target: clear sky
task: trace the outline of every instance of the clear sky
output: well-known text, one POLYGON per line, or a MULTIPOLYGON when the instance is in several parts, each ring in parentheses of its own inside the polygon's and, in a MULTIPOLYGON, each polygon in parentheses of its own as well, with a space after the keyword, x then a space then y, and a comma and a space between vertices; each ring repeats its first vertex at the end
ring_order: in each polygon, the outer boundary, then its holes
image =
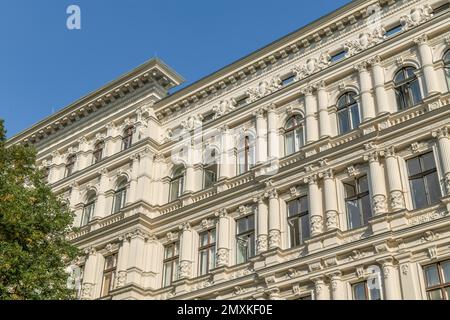
POLYGON ((158 56, 186 79, 185 86, 203 77, 338 8, 350 0, 316 0, 312 1, 296 0, 176 0, 172 1, 132 0, 122 1, 112 0, 0 0, 0 118, 5 118, 8 138, 14 135, 141 64, 154 56, 158 56), (81 7, 81 30, 67 30, 67 7, 73 4, 81 7))

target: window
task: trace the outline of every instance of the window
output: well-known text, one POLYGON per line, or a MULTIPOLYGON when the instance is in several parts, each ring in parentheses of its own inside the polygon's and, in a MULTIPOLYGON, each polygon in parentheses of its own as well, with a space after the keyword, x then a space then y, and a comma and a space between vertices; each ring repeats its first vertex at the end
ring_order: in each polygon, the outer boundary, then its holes
POLYGON ((441 195, 439 183, 433 152, 429 152, 420 156, 407 160, 407 164, 410 188, 414 208, 416 209, 423 208, 436 203, 439 202, 441 195))
POLYGON ((103 141, 99 141, 101 142, 96 143, 94 148, 93 155, 93 164, 95 164, 101 161, 102 159, 104 146, 104 142, 103 141))
POLYGON ((109 295, 110 291, 114 288, 115 284, 115 276, 117 264, 117 254, 114 254, 109 256, 105 257, 105 261, 103 275, 102 293, 102 297, 109 295))
POLYGON ((210 112, 205 115, 203 115, 202 123, 205 124, 214 120, 215 114, 214 112, 210 112))
POLYGON ((448 88, 449 91, 450 89, 450 51, 447 51, 447 52, 444 57, 443 62, 444 60, 444 70, 447 82, 448 88))
POLYGON ((247 172, 250 168, 254 166, 255 162, 255 152, 254 139, 251 139, 248 135, 241 139, 238 150, 238 173, 241 174, 247 172))
POLYGON ((397 25, 392 27, 387 30, 385 35, 387 36, 385 37, 390 37, 402 31, 402 25, 400 24, 397 25))
POLYGON ((96 200, 96 196, 95 192, 90 192, 87 197, 87 200, 84 206, 83 211, 81 222, 81 227, 87 225, 90 221, 92 218, 94 214, 96 200))
POLYGON ((207 149, 205 153, 204 163, 205 163, 203 171, 203 188, 206 189, 212 187, 217 180, 218 174, 217 156, 217 152, 216 149, 207 149))
POLYGON ((238 107, 243 106, 247 104, 248 95, 247 94, 242 96, 241 96, 236 99, 236 106, 238 107))
POLYGON ((304 128, 303 119, 301 115, 295 115, 290 118, 286 123, 285 128, 285 149, 286 155, 292 154, 300 150, 300 148, 304 146, 304 128))
POLYGON ((215 268, 216 264, 215 256, 216 254, 216 232, 215 228, 210 230, 206 231, 199 234, 199 275, 203 275, 208 273, 211 269, 215 268))
POLYGON ((173 201, 177 199, 183 194, 184 190, 184 180, 185 170, 183 166, 178 166, 173 172, 172 177, 170 183, 169 198, 169 202, 173 201))
POLYGON ((175 242, 167 245, 164 248, 163 274, 163 286, 165 287, 171 285, 173 281, 177 280, 178 276, 179 252, 179 242, 175 242))
POLYGON ((337 62, 345 58, 346 54, 346 52, 347 51, 343 50, 331 56, 330 61, 332 63, 337 62))
POLYGON ((296 75, 292 73, 291 73, 287 75, 282 78, 281 81, 282 86, 286 86, 293 82, 294 82, 296 75))
POLYGON ((446 3, 438 7, 433 10, 433 15, 437 15, 446 11, 450 8, 450 3, 446 3))
POLYGON ((298 199, 291 201, 287 203, 288 213, 288 221, 290 241, 290 246, 293 247, 297 246, 301 244, 310 237, 310 226, 308 206, 308 196, 303 196, 298 199))
POLYGON ((46 181, 44 182, 49 183, 50 169, 50 168, 51 167, 47 166, 43 168, 42 167, 43 177, 43 181, 46 181))
POLYGON ((132 143, 132 139, 133 135, 134 127, 128 127, 124 132, 122 139, 122 150, 125 150, 131 147, 132 143))
POLYGON ((403 110, 407 108, 412 107, 416 105, 420 102, 422 98, 421 96, 419 82, 415 73, 416 68, 410 67, 405 67, 396 73, 394 79, 395 93, 399 110, 403 110))
POLYGON ((358 228, 368 223, 368 220, 371 216, 371 208, 369 190, 368 181, 367 176, 363 176, 348 182, 344 182, 345 196, 345 203, 347 218, 348 229, 358 228))
POLYGON ((81 299, 82 293, 82 285, 84 274, 84 270, 85 266, 84 265, 80 265, 78 269, 77 268, 75 269, 73 274, 75 282, 76 296, 77 299, 81 299))
POLYGON ((68 156, 65 168, 65 177, 71 176, 74 171, 75 164, 76 160, 76 155, 73 154, 68 156))
POLYGON ((441 262, 430 265, 424 267, 424 271, 426 286, 426 290, 427 296, 429 300, 450 300, 450 259, 445 261, 441 262))
POLYGON ((117 213, 125 206, 127 193, 127 179, 123 179, 118 183, 117 188, 114 194, 114 200, 113 213, 117 213))
POLYGON ((362 282, 356 283, 352 285, 353 299, 356 300, 381 300, 381 291, 378 285, 369 286, 368 283, 370 280, 362 282))
POLYGON ((250 215, 240 219, 236 221, 237 229, 236 239, 237 245, 237 264, 247 262, 249 258, 255 256, 255 245, 254 222, 254 215, 250 215))
POLYGON ((347 92, 341 96, 338 100, 337 105, 337 110, 339 133, 343 134, 355 129, 359 126, 360 120, 358 105, 357 101, 355 100, 356 94, 355 92, 347 92))

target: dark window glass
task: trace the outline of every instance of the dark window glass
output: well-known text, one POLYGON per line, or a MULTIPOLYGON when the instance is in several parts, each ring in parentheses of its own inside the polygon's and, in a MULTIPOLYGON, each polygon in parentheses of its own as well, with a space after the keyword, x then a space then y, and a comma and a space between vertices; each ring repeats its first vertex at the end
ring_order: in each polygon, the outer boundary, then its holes
POLYGON ((134 127, 128 127, 124 132, 122 139, 122 150, 125 150, 131 147, 132 143, 132 139, 134 130, 134 127))
POLYGON ((415 209, 423 208, 438 202, 441 196, 441 194, 433 152, 429 152, 420 156, 407 160, 407 164, 409 181, 413 203, 415 209))
POLYGON ((169 202, 173 201, 177 199, 183 194, 184 190, 184 181, 185 171, 184 167, 179 167, 174 170, 170 183, 169 198, 169 202))
POLYGON ((170 286, 172 282, 178 279, 179 252, 179 242, 175 242, 167 245, 164 248, 163 272, 163 287, 170 286))
POLYGON ((100 142, 99 142, 95 145, 93 153, 93 164, 100 162, 102 159, 104 146, 104 142, 102 141, 100 142))
POLYGON ((424 273, 425 281, 427 296, 429 300, 450 300, 450 260, 443 261, 423 267, 424 273))
POLYGON ((290 246, 293 247, 303 244, 305 240, 309 239, 310 235, 309 206, 308 199, 307 195, 294 200, 287 202, 288 212, 288 221, 290 242, 290 246))
POLYGON ((295 78, 295 74, 290 74, 286 76, 281 80, 281 82, 282 86, 286 86, 291 83, 294 82, 295 78))
POLYGON ((368 220, 371 216, 371 208, 370 199, 367 176, 363 176, 351 181, 344 183, 345 195, 345 202, 347 215, 348 227, 350 229, 357 228, 367 224, 368 220))
POLYGON ((447 82, 448 88, 449 91, 450 89, 450 51, 447 51, 447 52, 444 57, 443 62, 444 60, 444 70, 447 82))
POLYGON ((73 173, 75 165, 76 159, 76 155, 69 155, 67 159, 66 165, 65 168, 65 177, 67 177, 71 175, 73 173))
POLYGON ((124 207, 126 203, 127 187, 127 182, 128 181, 124 180, 118 184, 117 189, 114 194, 114 198, 113 213, 117 213, 124 207))
POLYGON ((374 288, 370 288, 368 284, 368 281, 366 281, 362 282, 356 283, 352 285, 353 296, 354 300, 381 300, 381 291, 379 287, 375 286, 372 287, 374 288))
POLYGON ((402 25, 400 24, 398 25, 397 25, 393 27, 392 27, 387 30, 385 35, 388 37, 390 37, 402 31, 402 25))
POLYGON ((249 258, 255 256, 255 243, 254 220, 254 215, 249 215, 249 216, 239 219, 236 222, 237 230, 236 234, 237 254, 237 264, 247 262, 249 258))
POLYGON ((285 151, 286 155, 292 154, 300 150, 300 148, 304 146, 304 123, 303 118, 299 115, 295 115, 290 118, 286 123, 285 128, 285 151))
POLYGON ((344 51, 341 51, 331 56, 330 61, 330 62, 335 63, 333 62, 337 62, 345 58, 346 54, 346 51, 342 50, 344 51))
POLYGON ((211 187, 217 182, 218 174, 218 167, 217 163, 218 157, 217 153, 215 149, 210 149, 212 150, 206 150, 206 153, 204 161, 205 165, 204 164, 203 175, 203 188, 206 189, 211 187))
POLYGON ((251 139, 250 136, 245 136, 244 139, 241 139, 240 144, 238 150, 237 160, 238 162, 238 173, 241 174, 247 172, 249 169, 255 165, 255 150, 254 139, 251 139))
POLYGON ((84 226, 88 224, 92 218, 94 214, 95 208, 96 198, 96 194, 92 193, 94 194, 90 194, 87 198, 86 204, 84 205, 82 218, 81 221, 81 226, 84 226))
POLYGON ((103 296, 107 296, 110 292, 115 286, 116 267, 117 265, 117 254, 116 254, 105 257, 105 261, 103 274, 102 295, 103 296))
POLYGON ((359 126, 360 120, 358 105, 355 99, 357 93, 349 92, 342 95, 338 100, 337 104, 337 108, 339 133, 343 134, 355 129, 359 126))
POLYGON ((216 262, 215 258, 216 252, 216 232, 215 228, 210 230, 206 231, 199 234, 199 238, 200 242, 199 247, 199 275, 203 275, 208 273, 211 269, 215 268, 216 262))
POLYGON ((422 98, 420 90, 419 82, 415 73, 416 68, 410 67, 406 67, 397 72, 394 78, 395 92, 399 111, 416 105, 421 102, 422 98))

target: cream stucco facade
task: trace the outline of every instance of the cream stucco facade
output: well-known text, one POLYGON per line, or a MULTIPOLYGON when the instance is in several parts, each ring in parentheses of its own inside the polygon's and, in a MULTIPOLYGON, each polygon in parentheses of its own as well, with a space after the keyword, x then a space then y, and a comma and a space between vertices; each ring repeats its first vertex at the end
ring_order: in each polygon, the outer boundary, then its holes
POLYGON ((82 228, 68 236, 85 254, 76 261, 83 271, 80 299, 357 299, 425 299, 439 295, 449 298, 450 258, 450 23, 449 0, 357 0, 336 11, 197 82, 169 96, 168 91, 184 80, 160 60, 154 59, 10 139, 8 143, 32 143, 38 148, 38 165, 48 171, 48 181, 55 193, 66 199, 76 214, 75 225, 82 228), (433 282, 438 269, 440 283, 433 282))

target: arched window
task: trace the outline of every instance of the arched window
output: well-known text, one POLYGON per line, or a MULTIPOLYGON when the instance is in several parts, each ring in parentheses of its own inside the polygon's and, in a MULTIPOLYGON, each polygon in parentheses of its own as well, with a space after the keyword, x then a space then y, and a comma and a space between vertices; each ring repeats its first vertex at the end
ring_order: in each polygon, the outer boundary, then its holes
POLYGON ((124 207, 126 203, 127 189, 128 182, 126 178, 122 178, 117 185, 117 186, 116 190, 114 194, 114 198, 113 213, 117 213, 124 207))
POLYGON ((342 134, 346 133, 358 127, 360 122, 359 110, 357 101, 355 100, 356 94, 355 92, 347 92, 338 99, 337 106, 338 123, 339 133, 342 134))
POLYGON ((254 139, 251 135, 247 135, 242 139, 241 139, 239 144, 237 157, 238 163, 238 175, 246 172, 255 165, 255 146, 254 139))
POLYGON ((75 164, 76 160, 76 155, 74 154, 67 156, 67 159, 65 167, 65 177, 67 177, 71 175, 74 171, 75 164))
POLYGON ((91 220, 94 214, 96 199, 97 199, 96 194, 94 191, 90 191, 92 192, 89 192, 86 198, 86 203, 84 204, 83 213, 81 221, 81 227, 87 225, 91 220))
POLYGON ((448 50, 444 56, 444 60, 443 58, 444 64, 444 69, 447 82, 448 88, 449 91, 450 89, 450 49, 449 52, 448 50))
POLYGON ((416 69, 413 67, 405 67, 397 72, 394 78, 395 93, 399 110, 403 110, 409 107, 412 107, 416 105, 420 102, 422 98, 421 96, 419 82, 415 72, 416 69))
POLYGON ((218 174, 218 168, 217 159, 218 155, 216 149, 212 148, 214 149, 206 149, 204 153, 204 159, 203 164, 204 162, 203 173, 203 188, 206 189, 212 187, 217 180, 218 174))
POLYGON ((285 130, 285 154, 288 155, 292 154, 300 150, 300 148, 304 146, 304 126, 303 119, 301 115, 294 115, 286 121, 285 130))
POLYGON ((132 143, 133 131, 134 133, 134 128, 133 126, 129 126, 124 132, 122 139, 122 150, 125 150, 131 147, 132 143))
POLYGON ((184 191, 184 187, 185 169, 183 166, 178 166, 173 171, 170 183, 169 198, 169 202, 173 201, 177 199, 182 195, 184 191))
POLYGON ((93 164, 95 164, 101 161, 102 159, 104 146, 104 142, 102 141, 95 143, 93 154, 93 164))

